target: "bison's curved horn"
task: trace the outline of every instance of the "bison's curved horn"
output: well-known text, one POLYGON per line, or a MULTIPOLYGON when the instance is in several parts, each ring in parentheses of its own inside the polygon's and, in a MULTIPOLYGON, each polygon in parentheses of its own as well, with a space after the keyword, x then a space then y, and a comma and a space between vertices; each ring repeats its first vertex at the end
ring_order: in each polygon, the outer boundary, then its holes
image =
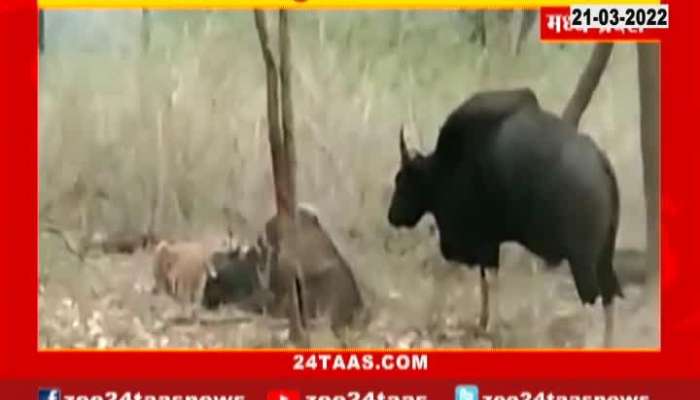
POLYGON ((404 133, 404 129, 403 125, 401 125, 400 132, 400 147, 401 161, 401 165, 403 165, 410 161, 410 157, 409 152, 406 145, 404 133))
POLYGON ((207 261, 206 264, 207 273, 210 279, 216 279, 218 275, 216 268, 210 261, 207 261))

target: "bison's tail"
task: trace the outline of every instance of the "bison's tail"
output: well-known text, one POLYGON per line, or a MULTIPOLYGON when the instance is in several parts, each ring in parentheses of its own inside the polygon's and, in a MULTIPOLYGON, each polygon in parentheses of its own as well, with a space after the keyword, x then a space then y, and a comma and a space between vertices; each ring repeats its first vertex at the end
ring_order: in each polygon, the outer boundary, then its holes
POLYGON ((599 155, 610 185, 612 213, 608 234, 603 250, 598 261, 598 265, 597 274, 603 300, 603 304, 607 304, 611 303, 614 296, 623 297, 622 289, 613 268, 613 260, 615 249, 615 245, 619 222, 619 212, 620 204, 618 184, 614 171, 608 159, 603 153, 599 151, 599 155))

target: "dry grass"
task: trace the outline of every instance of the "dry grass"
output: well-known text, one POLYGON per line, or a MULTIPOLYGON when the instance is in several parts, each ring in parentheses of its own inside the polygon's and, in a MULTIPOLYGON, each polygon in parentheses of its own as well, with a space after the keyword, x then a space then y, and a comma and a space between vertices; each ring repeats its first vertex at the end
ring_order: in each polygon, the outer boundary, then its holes
MULTIPOLYGON (((300 200, 315 204, 368 294, 374 310, 373 325, 353 339, 352 345, 483 346, 463 334, 476 315, 475 273, 443 263, 434 238, 428 233, 429 217, 415 231, 399 232, 390 229, 385 217, 398 157, 397 138, 399 124, 406 123, 412 144, 431 150, 444 116, 465 97, 480 89, 531 86, 547 109, 560 112, 589 53, 590 46, 570 46, 564 49, 531 42, 519 59, 507 53, 506 35, 496 35, 486 52, 465 41, 465 22, 450 12, 293 13, 294 83, 300 200)), ((273 212, 272 178, 266 132, 264 69, 250 13, 162 14, 154 17, 151 51, 145 56, 140 53, 138 13, 90 13, 81 17, 85 31, 79 36, 65 28, 51 41, 52 22, 75 16, 50 12, 47 19, 48 49, 40 64, 40 203, 54 206, 45 216, 77 230, 76 196, 66 196, 79 173, 90 188, 107 191, 109 200, 90 200, 91 226, 105 232, 143 230, 151 217, 152 203, 161 198, 155 226, 164 234, 177 237, 216 238, 224 234, 221 209, 225 203, 238 213, 235 225, 242 236, 251 238, 273 212), (107 36, 109 46, 96 46, 107 36)), ((235 347, 284 345, 284 333, 264 319, 212 326, 170 326, 157 317, 173 305, 143 292, 149 284, 149 254, 127 257, 92 256, 81 269, 52 237, 41 236, 40 338, 42 346, 172 346, 235 347)), ((631 45, 618 45, 582 125, 609 154, 620 180, 623 211, 618 246, 644 247, 644 233, 635 52, 631 45)), ((504 306, 509 335, 505 344, 518 347, 579 346, 591 342, 594 328, 564 322, 581 314, 566 270, 544 273, 544 277, 533 280, 513 249, 506 254, 504 306)), ((641 294, 628 298, 625 334, 619 346, 655 346, 658 342, 656 313, 640 308, 641 294)), ((323 335, 314 345, 330 340, 323 335)))

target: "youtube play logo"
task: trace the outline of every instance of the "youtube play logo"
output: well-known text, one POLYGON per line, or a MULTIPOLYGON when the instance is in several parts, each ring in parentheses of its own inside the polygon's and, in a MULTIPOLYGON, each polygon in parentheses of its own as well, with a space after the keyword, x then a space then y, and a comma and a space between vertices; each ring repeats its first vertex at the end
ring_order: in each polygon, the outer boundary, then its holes
POLYGON ((302 400, 299 392, 295 390, 272 390, 267 393, 266 400, 302 400))

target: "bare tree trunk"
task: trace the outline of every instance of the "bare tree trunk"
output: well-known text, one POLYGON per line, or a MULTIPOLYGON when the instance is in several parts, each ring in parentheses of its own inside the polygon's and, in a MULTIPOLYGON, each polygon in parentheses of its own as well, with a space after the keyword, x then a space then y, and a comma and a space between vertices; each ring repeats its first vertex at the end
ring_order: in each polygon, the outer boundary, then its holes
POLYGON ((38 36, 38 40, 39 50, 40 54, 43 54, 45 47, 45 36, 44 31, 45 33, 44 22, 44 10, 39 10, 38 29, 39 29, 38 36))
POLYGON ((481 10, 475 12, 475 27, 471 35, 471 41, 479 41, 482 48, 486 47, 487 42, 486 29, 485 15, 485 11, 481 10))
POLYGON ((396 47, 400 53, 404 42, 406 32, 405 28, 407 17, 407 10, 396 10, 395 13, 395 39, 396 47))
POLYGON ((325 21, 325 12, 321 10, 322 11, 317 11, 318 33, 318 37, 321 50, 325 49, 326 36, 325 21))
POLYGON ((574 93, 565 108, 562 114, 562 118, 575 126, 578 126, 582 115, 589 103, 598 84, 608 62, 613 48, 613 43, 597 43, 593 49, 591 56, 585 69, 581 75, 574 93))
POLYGON ((284 10, 280 10, 279 15, 279 35, 280 69, 281 109, 281 115, 283 134, 285 165, 287 174, 286 179, 288 194, 287 202, 292 215, 296 213, 297 200, 296 191, 296 169, 297 167, 294 134, 294 120, 291 90, 291 52, 290 37, 288 27, 288 12, 284 10))
POLYGON ((301 346, 309 346, 309 339, 307 330, 308 314, 304 303, 305 293, 304 280, 297 249, 298 236, 296 222, 296 158, 293 131, 293 116, 290 79, 291 67, 290 53, 291 49, 288 28, 288 14, 284 9, 279 12, 280 79, 281 103, 282 109, 280 114, 277 75, 278 71, 269 42, 264 12, 256 9, 254 15, 266 69, 268 96, 268 121, 270 146, 273 165, 273 170, 278 219, 274 230, 279 244, 277 262, 285 288, 284 292, 289 296, 288 307, 288 317, 290 325, 290 339, 301 346), (280 132, 280 118, 284 131, 280 132))
POLYGON ((280 127, 280 120, 277 68, 273 53, 270 47, 265 15, 263 11, 255 9, 254 14, 256 27, 260 41, 263 59, 265 63, 267 87, 268 140, 270 144, 270 148, 273 171, 277 212, 281 214, 289 211, 285 197, 286 187, 284 168, 284 152, 280 127))
POLYGON ((658 283, 659 229, 659 136, 660 119, 659 96, 659 44, 645 44, 639 43, 637 47, 638 55, 638 71, 640 102, 640 127, 646 210, 647 271, 650 288, 658 283))
MULTIPOLYGON (((167 171, 167 158, 164 135, 164 114, 165 110, 158 110, 156 116, 156 153, 157 161, 156 184, 156 193, 152 196, 151 207, 146 232, 149 235, 155 236, 157 231, 158 233, 164 228, 160 225, 163 220, 166 191, 167 171)), ((165 108, 169 110, 169 103, 165 108)))
POLYGON ((516 40, 515 49, 515 55, 519 55, 522 49, 523 44, 525 41, 525 39, 533 27, 536 20, 538 11, 534 10, 523 10, 522 15, 519 32, 516 40))
POLYGON ((143 53, 147 53, 150 46, 151 22, 150 13, 150 9, 142 8, 141 32, 141 45, 143 53))
POLYGON ((309 346, 310 342, 307 331, 309 314, 308 305, 303 302, 306 297, 305 282, 299 249, 299 241, 302 237, 299 233, 297 217, 297 188, 296 175, 297 165, 294 132, 294 118, 291 87, 291 43, 289 31, 288 10, 279 10, 279 42, 280 64, 281 116, 283 131, 287 189, 287 203, 289 210, 288 228, 281 237, 284 252, 289 251, 291 257, 287 258, 285 254, 281 253, 280 264, 289 263, 286 267, 290 276, 290 304, 289 317, 291 324, 290 336, 292 340, 303 346, 309 346))

